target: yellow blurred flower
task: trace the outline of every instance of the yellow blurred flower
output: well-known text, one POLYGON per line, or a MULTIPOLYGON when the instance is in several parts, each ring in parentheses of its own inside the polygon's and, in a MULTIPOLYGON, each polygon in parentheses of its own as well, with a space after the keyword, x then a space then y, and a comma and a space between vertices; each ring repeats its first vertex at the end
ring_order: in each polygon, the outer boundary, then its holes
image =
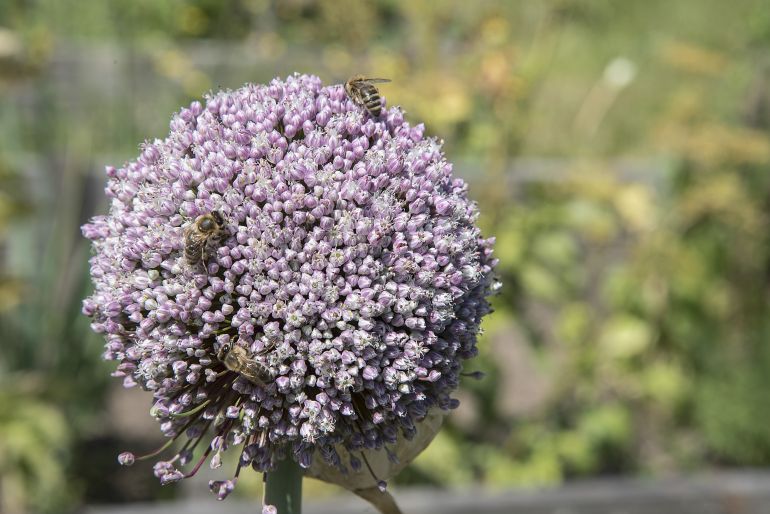
POLYGON ((707 49, 698 45, 686 42, 678 41, 673 41, 664 45, 661 51, 663 60, 668 64, 674 67, 690 73, 709 75, 717 75, 723 71, 728 61, 727 56, 723 53, 707 49))

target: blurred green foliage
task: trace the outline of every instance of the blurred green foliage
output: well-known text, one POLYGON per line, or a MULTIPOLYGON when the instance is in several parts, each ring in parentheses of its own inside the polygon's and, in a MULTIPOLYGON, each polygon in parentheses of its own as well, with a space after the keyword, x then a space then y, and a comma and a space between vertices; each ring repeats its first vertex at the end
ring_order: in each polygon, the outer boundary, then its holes
POLYGON ((445 141, 445 149, 480 203, 486 233, 496 235, 503 287, 472 367, 488 372, 485 380, 462 384, 462 406, 428 450, 399 479, 404 482, 452 486, 476 481, 495 486, 551 483, 570 477, 620 472, 651 473, 725 465, 769 465, 770 457, 768 287, 770 283, 770 96, 770 14, 760 0, 695 0, 669 1, 549 0, 541 2, 462 1, 250 0, 110 0, 6 0, 0 4, 0 321, 0 475, 4 512, 54 509, 86 492, 83 458, 70 458, 74 450, 105 434, 104 403, 110 366, 99 362, 100 344, 77 311, 85 293, 87 248, 77 228, 101 203, 102 166, 131 159, 143 138, 164 137, 171 112, 210 89, 236 87, 296 71, 316 73, 329 82, 340 82, 356 72, 393 78, 382 94, 445 141))
MULTIPOLYGON (((499 235, 497 248, 505 289, 497 304, 499 318, 513 322, 489 331, 499 337, 513 325, 537 350, 539 359, 550 374, 546 398, 533 415, 522 417, 500 415, 483 421, 487 431, 498 429, 491 462, 483 455, 477 464, 482 477, 508 484, 534 480, 545 482, 578 475, 614 472, 663 472, 712 465, 767 465, 769 461, 770 425, 767 418, 768 393, 770 241, 768 230, 770 140, 768 134, 766 71, 760 71, 738 117, 722 121, 714 116, 710 94, 686 83, 671 94, 654 135, 661 152, 672 156, 666 168, 640 182, 623 180, 596 160, 579 164, 559 182, 521 184, 489 228, 499 235), (508 450, 502 458, 497 448, 508 450)), ((481 346, 491 364, 500 345, 481 346)))
POLYGON ((55 508, 66 507, 72 500, 75 491, 67 487, 64 462, 67 457, 71 434, 59 409, 49 403, 35 398, 37 394, 28 377, 20 381, 0 381, 0 480, 0 487, 3 493, 0 497, 0 510, 11 513, 22 512, 29 508, 42 511, 51 511, 55 508))

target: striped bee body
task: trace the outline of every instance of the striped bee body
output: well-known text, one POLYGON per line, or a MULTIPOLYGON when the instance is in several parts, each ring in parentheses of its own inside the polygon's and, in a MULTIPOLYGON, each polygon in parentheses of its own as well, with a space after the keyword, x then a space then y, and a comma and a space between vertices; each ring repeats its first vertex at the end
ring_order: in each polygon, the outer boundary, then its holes
POLYGON ((224 232, 223 228, 224 220, 221 214, 217 211, 212 211, 211 213, 202 215, 197 217, 192 224, 185 229, 184 234, 185 243, 184 248, 184 257, 188 265, 192 266, 197 265, 200 261, 205 259, 209 243, 218 240, 223 236, 224 232))
POLYGON ((252 358, 246 349, 236 344, 226 343, 218 350, 217 357, 227 370, 234 372, 242 376, 254 384, 264 386, 271 378, 270 370, 266 365, 252 358))
POLYGON ((382 109, 382 101, 378 89, 372 84, 390 82, 390 79, 376 78, 367 78, 357 74, 345 83, 345 91, 354 103, 364 108, 374 117, 380 116, 382 109))

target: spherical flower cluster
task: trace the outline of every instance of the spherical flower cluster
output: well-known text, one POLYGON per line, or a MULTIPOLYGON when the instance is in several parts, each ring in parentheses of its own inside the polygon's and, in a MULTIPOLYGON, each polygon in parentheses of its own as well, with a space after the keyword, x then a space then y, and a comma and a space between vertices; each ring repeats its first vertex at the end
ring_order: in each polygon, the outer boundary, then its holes
MULTIPOLYGON (((307 467, 315 457, 342 469, 360 469, 362 449, 382 449, 414 434, 415 426, 431 408, 452 409, 459 403, 449 395, 457 388, 463 360, 473 357, 480 320, 490 309, 486 297, 494 290, 492 240, 482 238, 476 225, 477 211, 462 180, 454 178, 437 140, 424 137, 422 125, 410 126, 399 108, 385 109, 376 119, 348 98, 341 84, 324 87, 316 76, 295 75, 263 86, 251 85, 207 97, 205 105, 196 101, 173 117, 168 138, 145 144, 138 159, 119 168, 107 167, 110 214, 93 218, 82 230, 95 249, 90 262, 95 293, 84 301, 83 312, 92 318, 92 329, 106 336, 105 358, 119 362, 116 373, 128 388, 137 384, 155 395, 151 412, 170 442, 184 440, 174 457, 156 463, 154 470, 162 483, 175 482, 196 472, 204 462, 219 468, 224 450, 236 450, 240 455, 234 478, 209 483, 219 499, 231 492, 242 466, 265 472, 287 456, 307 467), (199 264, 185 260, 186 232, 198 217, 216 211, 223 220, 221 237, 207 241, 199 264), (222 363, 222 349, 238 346, 269 375, 269 380, 252 380, 222 363)), ((129 466, 136 457, 124 452, 118 461, 129 466)))

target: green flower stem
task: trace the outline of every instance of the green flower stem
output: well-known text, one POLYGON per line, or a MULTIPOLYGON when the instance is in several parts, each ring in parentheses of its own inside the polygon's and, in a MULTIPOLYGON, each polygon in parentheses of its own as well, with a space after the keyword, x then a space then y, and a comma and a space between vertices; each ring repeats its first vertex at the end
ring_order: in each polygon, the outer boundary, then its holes
POLYGON ((278 464, 275 470, 266 474, 266 480, 264 492, 264 504, 275 505, 278 514, 301 514, 302 486, 302 480, 303 476, 302 471, 298 464, 290 458, 287 458, 278 464))

